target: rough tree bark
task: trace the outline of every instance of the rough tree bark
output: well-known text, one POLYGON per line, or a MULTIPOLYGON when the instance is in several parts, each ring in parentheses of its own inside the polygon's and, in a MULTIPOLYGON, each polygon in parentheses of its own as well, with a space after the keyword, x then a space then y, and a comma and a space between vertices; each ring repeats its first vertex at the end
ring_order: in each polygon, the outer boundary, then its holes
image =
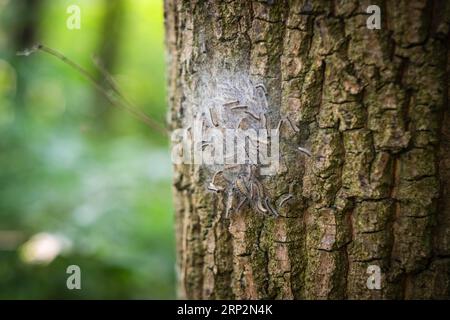
POLYGON ((353 1, 349 0, 319 1, 197 1, 167 0, 165 4, 170 113, 169 120, 172 129, 184 126, 183 118, 190 112, 189 97, 198 74, 211 67, 232 72, 246 72, 255 81, 263 82, 267 89, 270 110, 290 117, 301 130, 297 133, 286 129, 281 147, 282 161, 279 175, 261 180, 275 201, 293 185, 293 198, 279 210, 280 216, 276 218, 264 216, 247 207, 226 219, 220 197, 206 189, 205 184, 211 176, 202 166, 176 165, 174 181, 179 287, 179 296, 191 299, 371 299, 450 298, 450 119, 448 102, 450 2, 446 1, 353 1), (381 30, 368 30, 366 7, 375 4, 381 8, 381 30), (368 290, 366 283, 370 264, 380 266, 382 274, 380 290, 368 290), (306 159, 288 145, 310 146, 313 156, 306 159))

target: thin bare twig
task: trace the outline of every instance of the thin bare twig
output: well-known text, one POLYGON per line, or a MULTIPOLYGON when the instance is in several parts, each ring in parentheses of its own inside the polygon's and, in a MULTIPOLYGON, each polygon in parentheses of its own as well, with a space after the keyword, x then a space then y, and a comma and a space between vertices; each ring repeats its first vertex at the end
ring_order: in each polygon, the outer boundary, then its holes
POLYGON ((117 105, 123 108, 139 120, 143 121, 144 123, 157 132, 165 136, 167 135, 166 129, 158 122, 140 110, 129 101, 118 88, 117 84, 106 70, 97 62, 97 66, 104 77, 109 88, 104 88, 97 80, 94 76, 81 66, 58 51, 41 44, 36 44, 31 49, 27 49, 21 52, 18 52, 17 55, 24 56, 28 56, 38 51, 41 51, 53 56, 70 66, 81 74, 92 83, 95 88, 104 95, 107 100, 113 105, 117 105))

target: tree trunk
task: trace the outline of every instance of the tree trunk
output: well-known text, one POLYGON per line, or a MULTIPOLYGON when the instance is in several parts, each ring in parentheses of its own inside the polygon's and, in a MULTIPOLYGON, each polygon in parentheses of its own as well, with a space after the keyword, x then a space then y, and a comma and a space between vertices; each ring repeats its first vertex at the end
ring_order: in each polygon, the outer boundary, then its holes
MULTIPOLYGON (((101 25, 101 35, 98 47, 98 56, 96 56, 100 65, 101 69, 110 73, 113 74, 115 70, 119 52, 121 40, 123 37, 122 29, 124 25, 123 21, 126 14, 126 3, 122 0, 104 2, 104 16, 101 25), (114 38, 110 36, 114 34, 114 38)), ((96 92, 95 101, 94 105, 102 112, 102 116, 97 118, 101 121, 97 121, 97 125, 102 125, 106 127, 110 121, 111 109, 106 105, 107 103, 103 95, 99 92, 96 92)), ((96 79, 104 85, 107 81, 104 73, 102 70, 98 70, 96 74, 96 79)))
POLYGON ((24 61, 23 57, 17 57, 15 53, 22 51, 35 45, 37 40, 39 27, 39 19, 42 14, 43 1, 24 0, 26 1, 18 1, 14 3, 10 3, 10 9, 14 14, 13 23, 7 33, 10 37, 7 39, 12 45, 8 48, 8 52, 11 56, 10 61, 12 61, 17 73, 18 78, 16 82, 17 83, 15 99, 16 101, 15 105, 16 109, 15 117, 19 118, 25 115, 20 113, 27 108, 24 101, 29 79, 23 75, 27 73, 25 72, 29 67, 29 61, 24 61))
MULTIPOLYGON (((218 166, 175 164, 174 182, 179 289, 179 297, 194 299, 369 299, 450 298, 450 120, 448 98, 450 5, 448 1, 237 1, 188 1, 166 0, 165 5, 171 130, 189 127, 196 116, 204 116, 211 126, 235 128, 239 125, 234 119, 208 120, 203 107, 221 95, 231 99, 230 92, 235 92, 237 101, 255 93, 247 85, 265 85, 267 105, 267 122, 272 129, 286 116, 296 126, 282 125, 280 131, 280 165, 276 175, 258 176, 267 197, 280 215, 262 214, 252 205, 247 204, 225 216, 230 188, 237 193, 241 190, 234 179, 225 186, 227 192, 211 192, 207 187, 218 166), (368 5, 378 5, 381 9, 381 29, 367 29, 368 5), (372 271, 381 270, 381 287, 371 286, 372 271), (296 146, 311 149, 311 158, 299 151, 296 146)), ((253 181, 247 174, 247 186, 253 181)))

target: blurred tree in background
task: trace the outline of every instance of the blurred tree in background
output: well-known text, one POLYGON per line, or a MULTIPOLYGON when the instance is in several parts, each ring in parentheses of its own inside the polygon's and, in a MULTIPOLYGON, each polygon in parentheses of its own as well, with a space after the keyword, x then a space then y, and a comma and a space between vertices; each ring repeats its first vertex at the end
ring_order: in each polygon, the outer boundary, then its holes
POLYGON ((131 0, 127 1, 87 0, 56 1, 0 0, 0 298, 174 298, 174 249, 170 187, 171 165, 166 141, 123 110, 109 104, 80 74, 51 56, 39 53, 26 57, 15 54, 39 41, 56 49, 99 76, 91 57, 96 56, 115 78, 125 93, 146 113, 163 123, 165 108, 165 92, 162 0, 131 0), (80 266, 82 275, 82 290, 66 289, 66 268, 73 264, 80 266), (81 8, 81 29, 69 30, 65 22, 70 15, 66 11, 71 4, 81 8))

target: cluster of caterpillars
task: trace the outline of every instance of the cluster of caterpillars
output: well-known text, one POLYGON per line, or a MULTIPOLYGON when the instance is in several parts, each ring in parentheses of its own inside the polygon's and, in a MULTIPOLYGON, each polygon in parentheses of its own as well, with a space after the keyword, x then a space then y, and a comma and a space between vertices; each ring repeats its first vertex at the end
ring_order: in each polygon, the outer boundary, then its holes
MULTIPOLYGON (((239 173, 236 179, 233 181, 223 178, 227 183, 228 187, 224 188, 216 185, 216 180, 218 176, 223 176, 224 171, 220 170, 216 172, 208 186, 208 190, 218 193, 226 192, 225 203, 225 215, 227 219, 231 213, 239 212, 244 205, 248 204, 253 210, 262 214, 276 217, 279 215, 277 209, 274 205, 263 185, 258 174, 258 166, 251 164, 247 166, 248 172, 247 174, 243 173, 239 173)), ((277 207, 280 208, 293 197, 290 189, 290 192, 283 195, 280 199, 277 207)))
MULTIPOLYGON (((261 214, 275 217, 279 215, 278 210, 293 197, 292 184, 289 188, 289 192, 281 196, 277 201, 273 201, 262 182, 262 178, 260 174, 261 163, 247 162, 243 164, 225 164, 219 167, 211 166, 212 177, 207 186, 208 190, 220 196, 224 205, 226 218, 248 206, 254 211, 261 214)), ((202 110, 202 116, 206 125, 211 127, 227 129, 231 128, 244 130, 249 128, 266 130, 267 135, 264 140, 258 136, 257 141, 249 142, 258 144, 270 144, 272 139, 270 135, 270 124, 267 116, 269 112, 267 97, 267 91, 263 83, 253 86, 250 81, 246 81, 244 85, 234 91, 229 89, 218 105, 217 100, 202 110)), ((278 136, 283 125, 287 126, 297 134, 300 129, 287 117, 281 117, 275 129, 278 136)), ((310 151, 298 146, 299 151, 311 157, 310 151)), ((203 141, 202 146, 203 150, 211 144, 207 141, 203 141)))

